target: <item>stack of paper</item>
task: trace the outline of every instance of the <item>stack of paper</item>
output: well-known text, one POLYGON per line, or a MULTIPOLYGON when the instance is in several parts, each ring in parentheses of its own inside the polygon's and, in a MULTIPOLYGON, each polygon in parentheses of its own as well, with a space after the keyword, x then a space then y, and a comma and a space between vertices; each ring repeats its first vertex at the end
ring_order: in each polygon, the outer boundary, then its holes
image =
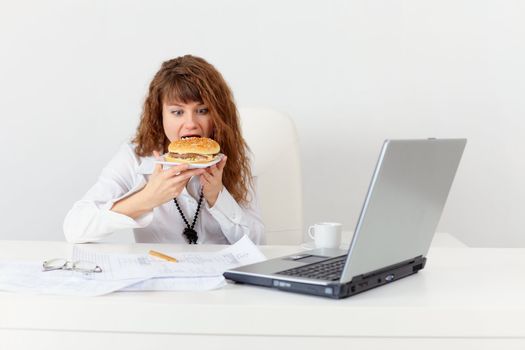
POLYGON ((71 260, 76 261, 80 260, 92 262, 101 267, 103 271, 99 273, 86 274, 74 271, 59 270, 43 272, 41 262, 0 261, 0 290, 19 292, 67 295, 96 296, 118 291, 171 290, 208 290, 218 288, 226 283, 221 274, 228 269, 265 260, 264 256, 246 235, 235 244, 218 252, 206 253, 177 253, 163 252, 178 259, 176 263, 163 261, 145 254, 120 254, 98 253, 78 246, 74 247, 71 260))

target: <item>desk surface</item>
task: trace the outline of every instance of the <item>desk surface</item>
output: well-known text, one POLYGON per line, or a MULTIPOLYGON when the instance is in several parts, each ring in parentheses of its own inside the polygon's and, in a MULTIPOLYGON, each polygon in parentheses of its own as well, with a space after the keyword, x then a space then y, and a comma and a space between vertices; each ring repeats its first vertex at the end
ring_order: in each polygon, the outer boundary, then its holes
MULTIPOLYGON (((343 300, 334 300, 289 293, 258 287, 230 284, 221 289, 207 292, 122 292, 94 298, 39 295, 25 295, 0 292, 1 317, 0 330, 22 330, 112 332, 123 333, 203 335, 284 336, 333 337, 462 337, 483 338, 487 337, 525 339, 525 281, 525 249, 477 248, 454 247, 450 248, 432 247, 429 253, 427 267, 418 274, 343 300)), ((61 242, 0 241, 0 258, 40 260, 44 258, 70 256, 73 245, 61 242)), ((107 252, 131 253, 144 252, 154 248, 172 251, 217 251, 221 246, 190 246, 139 244, 120 245, 112 244, 91 244, 90 248, 107 252)), ((261 250, 268 258, 295 252, 299 248, 291 246, 262 246, 261 250)))

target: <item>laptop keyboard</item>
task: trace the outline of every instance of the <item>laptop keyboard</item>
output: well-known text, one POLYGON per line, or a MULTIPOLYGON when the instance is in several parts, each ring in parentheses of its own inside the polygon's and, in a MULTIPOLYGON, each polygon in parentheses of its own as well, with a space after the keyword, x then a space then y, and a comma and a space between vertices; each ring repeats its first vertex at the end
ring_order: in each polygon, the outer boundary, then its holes
POLYGON ((342 271, 344 267, 347 256, 342 256, 336 258, 315 263, 291 269, 279 272, 278 274, 290 276, 335 281, 340 279, 342 271))

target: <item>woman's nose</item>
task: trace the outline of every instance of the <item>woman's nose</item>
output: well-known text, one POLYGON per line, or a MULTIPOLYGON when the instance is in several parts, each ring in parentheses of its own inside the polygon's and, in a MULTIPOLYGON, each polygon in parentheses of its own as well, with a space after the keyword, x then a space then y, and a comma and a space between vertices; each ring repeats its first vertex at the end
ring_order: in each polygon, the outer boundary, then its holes
POLYGON ((188 113, 184 121, 185 126, 188 127, 194 127, 197 125, 196 118, 196 114, 192 113, 188 113))

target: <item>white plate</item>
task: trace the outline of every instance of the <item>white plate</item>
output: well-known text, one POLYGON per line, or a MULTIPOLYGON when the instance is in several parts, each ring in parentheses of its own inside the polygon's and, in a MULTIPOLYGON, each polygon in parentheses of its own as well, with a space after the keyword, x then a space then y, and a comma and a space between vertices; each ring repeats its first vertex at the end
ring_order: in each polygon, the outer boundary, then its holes
MULTIPOLYGON (((204 168, 206 168, 212 166, 216 164, 222 160, 224 156, 222 153, 219 153, 211 162, 207 163, 201 163, 189 164, 189 169, 204 168)), ((160 157, 164 160, 155 160, 154 162, 157 164, 161 164, 168 167, 174 166, 182 164, 187 164, 185 163, 179 163, 175 162, 165 161, 164 158, 165 154, 160 157)))

